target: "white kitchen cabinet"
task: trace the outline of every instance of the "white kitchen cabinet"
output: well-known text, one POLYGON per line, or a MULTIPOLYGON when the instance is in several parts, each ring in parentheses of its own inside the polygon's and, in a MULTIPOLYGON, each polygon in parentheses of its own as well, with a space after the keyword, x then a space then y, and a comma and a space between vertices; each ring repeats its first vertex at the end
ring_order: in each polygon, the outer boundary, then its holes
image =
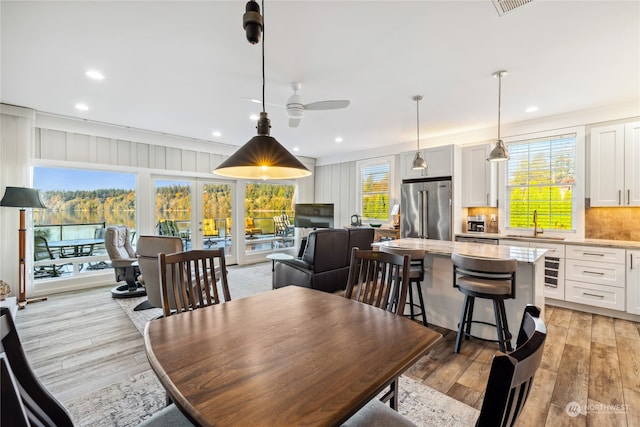
POLYGON ((626 250, 626 259, 627 263, 626 272, 627 310, 628 313, 640 315, 640 250, 626 250))
POLYGON ((440 177, 450 177, 453 173, 453 145, 444 146, 431 148, 420 150, 422 157, 426 160, 427 168, 422 170, 413 170, 412 166, 416 151, 405 152, 401 154, 401 159, 402 169, 401 173, 402 179, 406 179, 440 177))
POLYGON ((496 207, 496 202, 495 191, 493 191, 492 180, 492 171, 494 162, 490 162, 486 160, 491 149, 491 144, 485 144, 476 146, 462 148, 462 207, 496 207))
POLYGON ((614 125, 595 128, 591 129, 590 154, 591 159, 590 164, 590 190, 591 206, 640 206, 640 171, 638 167, 640 163, 640 122, 614 125))
POLYGON ((626 282, 625 261, 625 249, 602 247, 578 246, 566 245, 565 280, 565 300, 578 303, 620 311, 624 311, 626 306, 625 295, 626 282))

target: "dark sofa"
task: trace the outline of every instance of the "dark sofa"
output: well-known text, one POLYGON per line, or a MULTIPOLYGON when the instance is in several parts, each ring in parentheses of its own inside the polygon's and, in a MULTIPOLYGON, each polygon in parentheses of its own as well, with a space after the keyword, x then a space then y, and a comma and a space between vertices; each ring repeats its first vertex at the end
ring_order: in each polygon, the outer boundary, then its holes
POLYGON ((295 285, 328 292, 333 292, 345 289, 347 280, 351 253, 351 249, 355 246, 361 249, 371 249, 374 237, 374 230, 370 228, 352 228, 348 229, 321 229, 310 232, 307 238, 306 246, 301 257, 290 260, 280 261, 276 263, 274 275, 274 288, 279 288, 290 285, 295 285))

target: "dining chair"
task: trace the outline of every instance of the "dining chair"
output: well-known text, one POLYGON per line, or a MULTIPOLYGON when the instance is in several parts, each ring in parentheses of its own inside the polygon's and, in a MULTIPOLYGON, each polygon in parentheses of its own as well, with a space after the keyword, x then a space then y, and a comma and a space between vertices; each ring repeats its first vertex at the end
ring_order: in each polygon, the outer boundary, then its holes
POLYGON ((346 289, 344 297, 378 307, 394 313, 402 315, 406 301, 407 291, 409 280, 410 258, 408 255, 400 255, 371 250, 363 250, 353 247, 351 253, 351 258, 346 289))
MULTIPOLYGON (((394 254, 371 250, 362 250, 355 247, 351 251, 351 257, 347 285, 343 297, 377 307, 402 316, 404 310, 409 282, 410 256, 394 254)), ((381 401, 389 404, 392 409, 397 410, 398 406, 398 377, 390 385, 389 390, 382 396, 381 401)))
POLYGON ((67 411, 45 388, 36 377, 27 360, 9 308, 0 306, 0 352, 3 356, 0 383, 2 391, 0 418, 0 426, 15 426, 28 425, 54 427, 72 427, 73 423, 67 411))
POLYGON ((226 302, 231 300, 227 279, 227 273, 225 261, 225 254, 223 249, 209 249, 207 250, 195 250, 179 252, 170 254, 160 253, 159 258, 160 279, 162 294, 162 303, 164 316, 197 309, 222 302, 226 302))
POLYGON ((415 249, 401 248, 382 245, 379 247, 379 251, 401 255, 409 255, 411 260, 410 265, 408 293, 409 300, 408 303, 410 311, 409 317, 413 320, 420 315, 423 326, 427 326, 427 322, 426 307, 424 301, 421 284, 425 276, 424 261, 425 253, 425 249, 415 249), (414 286, 418 299, 417 304, 414 299, 414 286))
MULTIPOLYGON (((506 353, 499 351, 493 357, 482 404, 479 415, 474 427, 501 427, 511 426, 515 424, 526 402, 533 385, 533 380, 542 358, 546 336, 546 327, 540 316, 540 308, 529 304, 525 309, 518 335, 516 350, 506 353)), ((343 424, 343 427, 377 426, 416 426, 410 420, 374 399, 343 424)), ((439 422, 435 419, 433 425, 446 425, 445 419, 439 422)), ((424 402, 427 407, 429 402, 424 402)))

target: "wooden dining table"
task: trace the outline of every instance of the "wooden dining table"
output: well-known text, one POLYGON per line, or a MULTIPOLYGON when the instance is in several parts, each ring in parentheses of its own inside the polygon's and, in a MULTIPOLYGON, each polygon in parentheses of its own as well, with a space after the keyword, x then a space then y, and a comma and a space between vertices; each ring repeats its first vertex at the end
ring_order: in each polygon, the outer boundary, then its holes
POLYGON ((442 339, 442 335, 422 325, 381 309, 335 295, 295 286, 283 288, 151 321, 146 325, 144 333, 145 349, 152 368, 176 405, 197 426, 277 426, 300 425, 328 426, 341 424, 382 391, 442 339))

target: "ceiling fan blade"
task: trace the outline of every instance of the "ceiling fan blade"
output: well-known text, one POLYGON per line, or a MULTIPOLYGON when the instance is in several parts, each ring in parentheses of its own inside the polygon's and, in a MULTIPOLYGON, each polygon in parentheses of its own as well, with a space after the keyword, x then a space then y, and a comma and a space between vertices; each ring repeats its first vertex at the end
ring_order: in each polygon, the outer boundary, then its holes
POLYGON ((350 102, 349 100, 329 100, 327 101, 322 101, 306 104, 304 106, 305 110, 325 110, 340 109, 345 108, 349 106, 350 102))
MULTIPOLYGON (((262 101, 255 98, 243 97, 239 97, 242 99, 260 105, 262 105, 262 101)), ((268 102, 265 102, 266 105, 277 106, 275 107, 280 107, 284 108, 286 106, 285 105, 268 102)))
POLYGON ((294 128, 299 126, 301 119, 299 118, 290 118, 289 121, 289 127, 293 127, 294 128))

